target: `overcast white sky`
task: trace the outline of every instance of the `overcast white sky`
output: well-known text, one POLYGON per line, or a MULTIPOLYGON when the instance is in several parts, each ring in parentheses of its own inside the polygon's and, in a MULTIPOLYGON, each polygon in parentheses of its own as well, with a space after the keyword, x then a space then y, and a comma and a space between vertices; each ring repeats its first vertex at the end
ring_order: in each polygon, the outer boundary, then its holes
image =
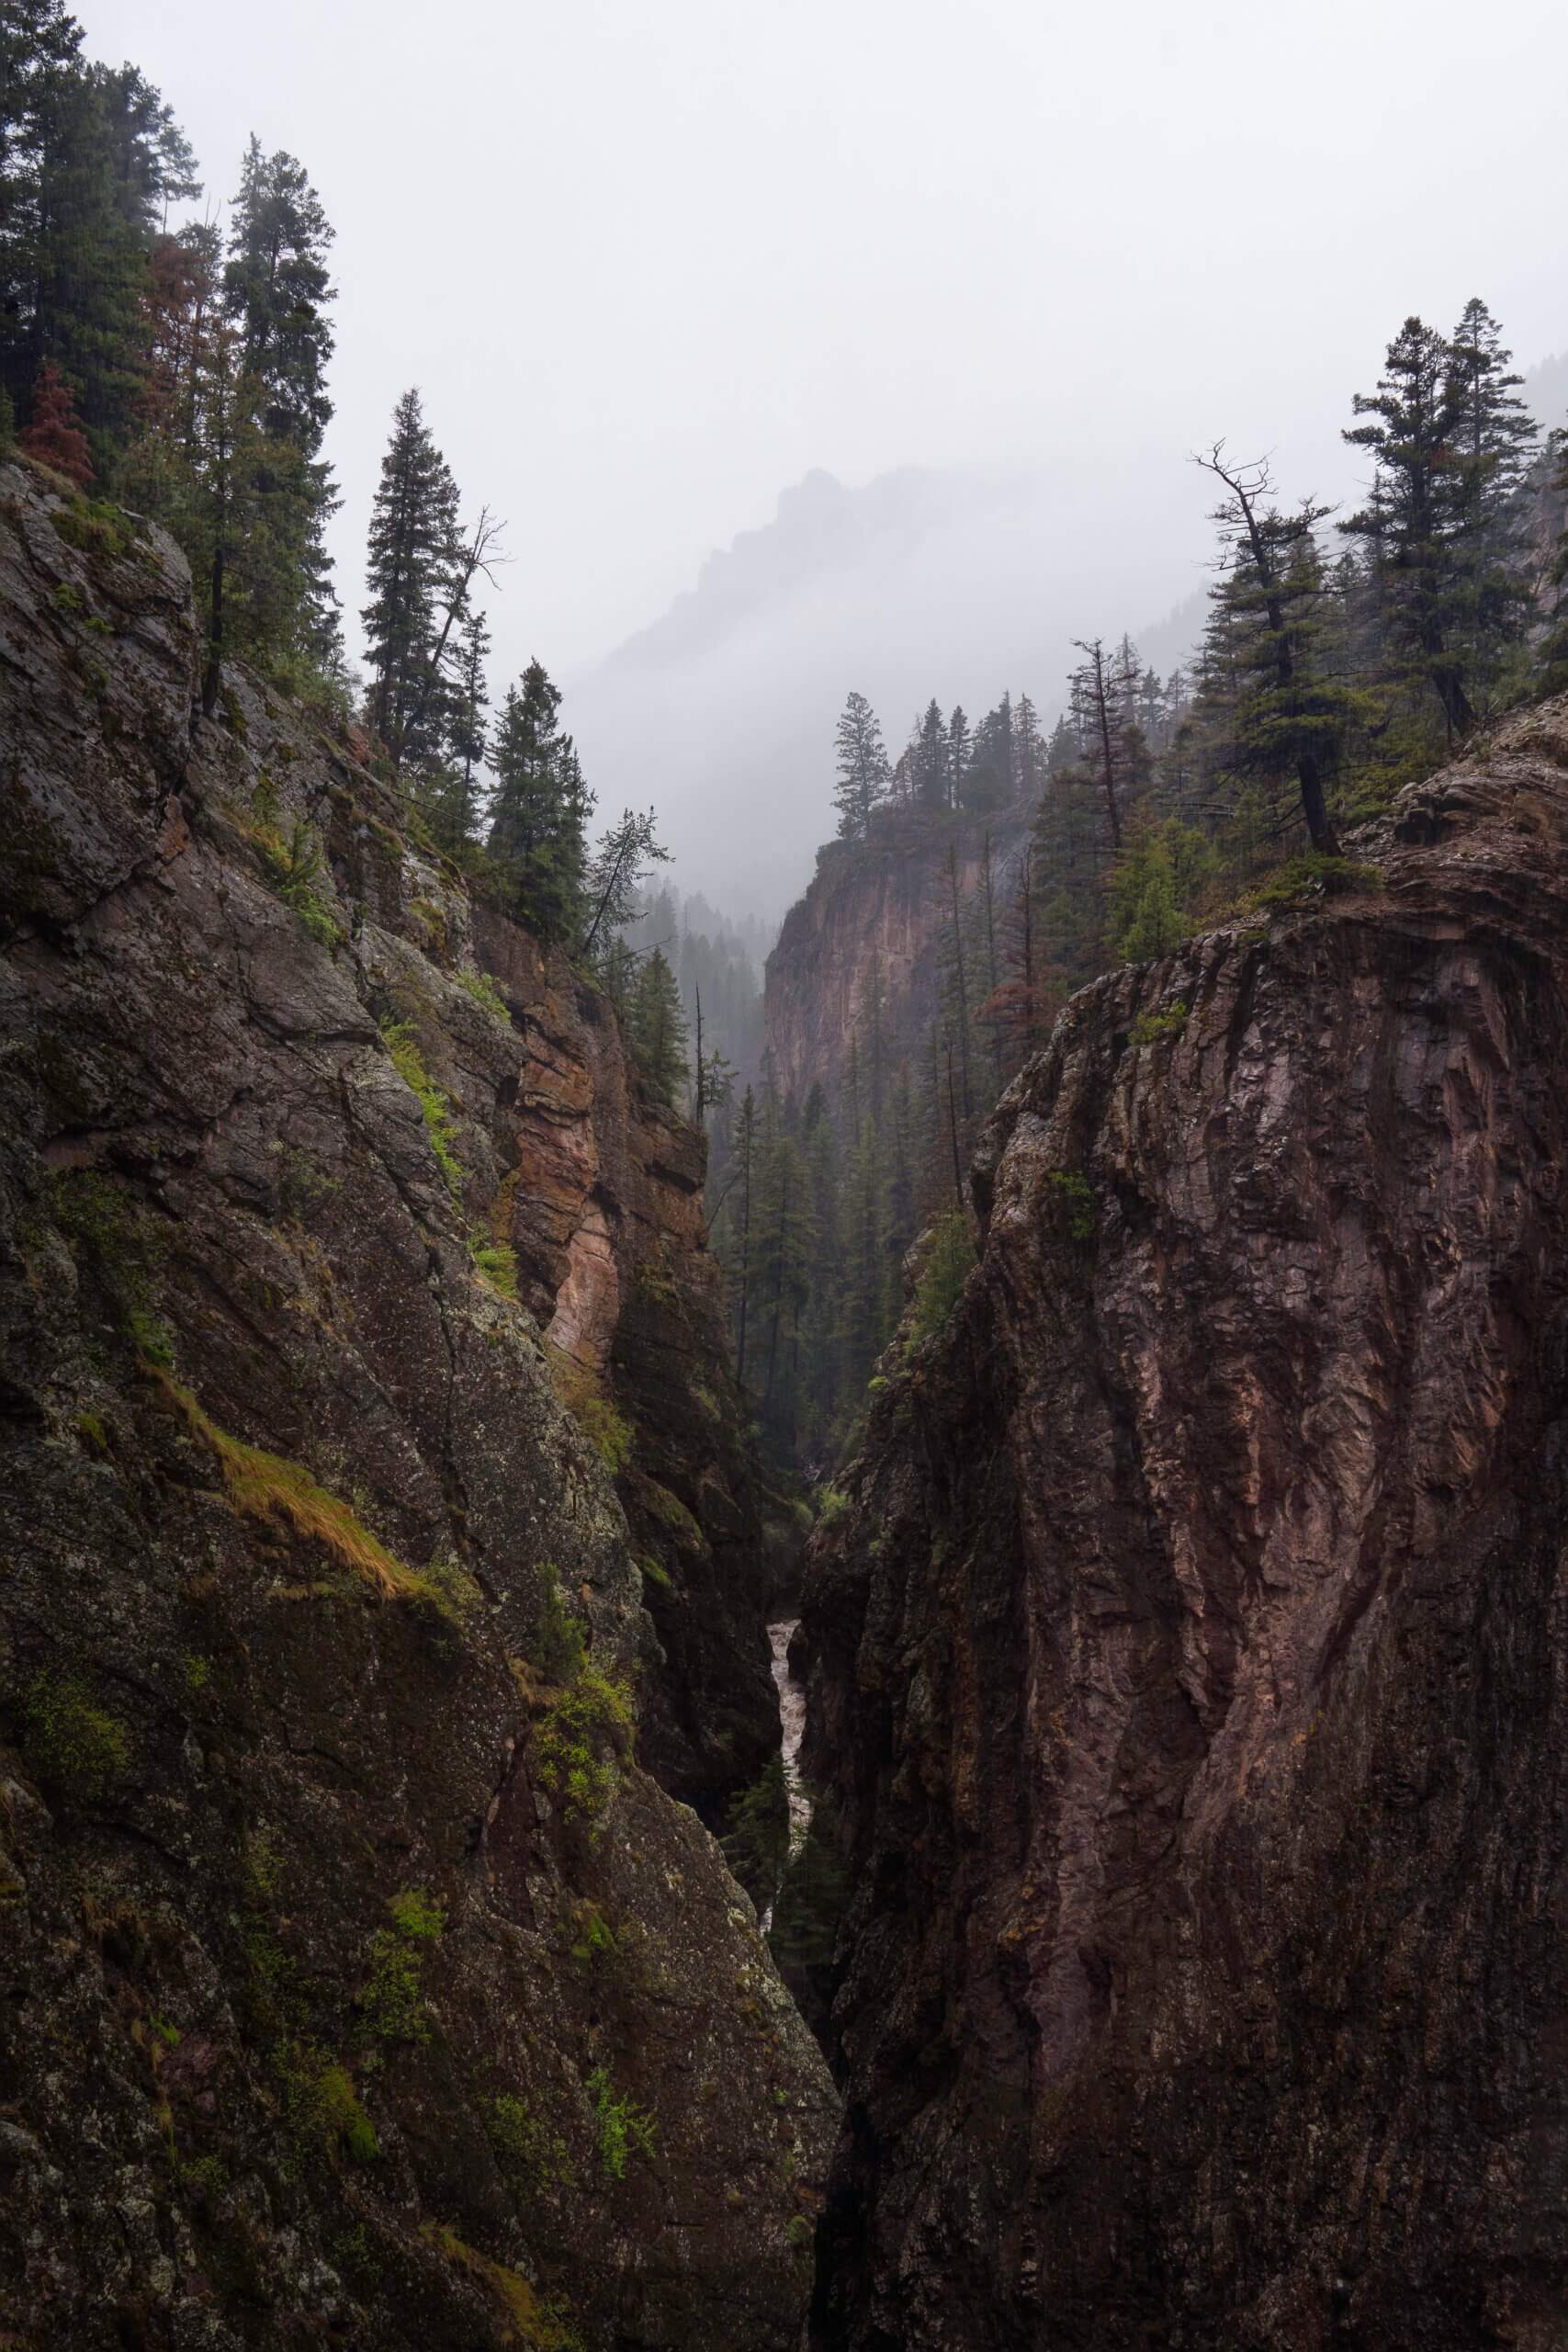
MULTIPOLYGON (((1337 487, 1337 430, 1407 310, 1450 326, 1471 291, 1484 293, 1524 363, 1568 345, 1568 8, 1562 0, 1125 1, 1111 10, 1031 0, 290 0, 215 8, 211 0, 77 0, 93 53, 138 62, 176 107, 218 198, 231 194, 247 133, 303 158, 338 232, 334 458, 346 500, 338 535, 344 606, 358 605, 357 555, 392 401, 414 381, 470 505, 485 498, 510 520, 513 563, 493 616, 502 669, 538 653, 558 674, 583 671, 692 582, 705 554, 772 515, 779 492, 818 466, 853 484, 903 464, 1085 473, 1107 485, 1107 532, 1136 536, 1117 481, 1169 463, 1170 514, 1149 518, 1155 534, 1190 535, 1205 502, 1180 458, 1213 434, 1279 449, 1292 489, 1337 487)), ((1150 616, 1167 602, 1163 572, 1131 612, 1084 615, 1090 628, 1150 616)))

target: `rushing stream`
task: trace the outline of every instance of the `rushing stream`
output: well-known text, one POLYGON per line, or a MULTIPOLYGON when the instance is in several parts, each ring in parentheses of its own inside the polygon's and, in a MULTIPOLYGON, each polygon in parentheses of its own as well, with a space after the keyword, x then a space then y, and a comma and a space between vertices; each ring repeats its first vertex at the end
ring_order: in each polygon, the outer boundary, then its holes
MULTIPOLYGON (((778 1694, 782 1758, 789 1813, 789 1855, 792 1860, 804 1842, 811 1818, 812 1806, 799 1781, 798 1758, 806 1722, 806 1696, 804 1687, 790 1672, 789 1647, 799 1620, 776 1621, 768 1627, 772 1657, 772 1670, 778 1694)), ((765 1933, 772 1923, 773 1905, 771 1901, 761 1923, 765 1933)))

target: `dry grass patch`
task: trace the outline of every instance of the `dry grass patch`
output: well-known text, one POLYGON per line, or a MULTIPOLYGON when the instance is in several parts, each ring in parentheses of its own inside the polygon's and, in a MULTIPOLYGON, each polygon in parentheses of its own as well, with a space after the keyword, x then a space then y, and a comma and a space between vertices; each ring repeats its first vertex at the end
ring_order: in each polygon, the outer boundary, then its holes
POLYGON ((333 1559, 360 1577, 385 1599, 424 1602, 446 1612, 445 1599, 434 1584, 397 1558, 355 1516, 349 1507, 317 1483, 301 1465, 234 1438, 213 1422, 192 1394, 162 1371, 152 1366, 152 1376, 182 1413, 192 1431, 219 1457, 230 1502, 243 1515, 286 1527, 324 1550, 333 1559))

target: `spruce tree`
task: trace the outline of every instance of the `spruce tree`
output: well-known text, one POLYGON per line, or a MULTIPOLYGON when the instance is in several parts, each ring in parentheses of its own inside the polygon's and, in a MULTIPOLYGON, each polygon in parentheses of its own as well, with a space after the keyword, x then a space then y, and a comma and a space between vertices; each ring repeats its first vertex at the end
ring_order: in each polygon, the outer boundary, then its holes
POLYGON ((955 705, 949 719, 947 741, 946 777, 949 807, 956 810, 961 805, 964 781, 970 756, 970 733, 969 723, 962 707, 955 705))
POLYGON ((635 1059, 655 1098, 673 1110, 681 1100, 688 1084, 687 1029, 675 975, 661 949, 656 947, 640 967, 632 1001, 632 1048, 635 1059))
POLYGON ((246 527, 228 553, 231 606, 244 618, 239 636, 245 649, 279 662, 302 658, 333 667, 341 634, 324 539, 324 524, 339 503, 320 453, 332 410, 324 379, 334 344, 326 311, 333 294, 326 258, 334 235, 303 165, 284 151, 265 155, 253 134, 242 167, 241 186, 231 209, 231 232, 223 281, 223 306, 239 336, 236 362, 254 458, 246 502, 246 527))
POLYGON ((484 615, 475 607, 468 612, 460 627, 449 690, 444 702, 440 782, 433 808, 432 827, 443 846, 456 851, 479 840, 482 820, 480 778, 488 750, 486 665, 491 650, 490 631, 484 615))
POLYGON ((431 754, 439 746, 440 715, 426 708, 425 686, 435 646, 442 594, 457 554, 457 491, 451 474, 427 427, 418 390, 412 388, 399 399, 372 512, 367 569, 369 600, 362 610, 372 683, 368 701, 368 720, 390 755, 394 775, 431 754))
POLYGON ((886 796, 890 783, 889 768, 879 723, 864 695, 852 691, 835 729, 838 782, 832 797, 840 814, 839 831, 842 838, 864 838, 872 814, 886 796))
POLYGON ((1362 548, 1384 605, 1391 649, 1406 680, 1435 694, 1450 742, 1466 731, 1473 718, 1462 639, 1466 596, 1455 554, 1464 515, 1464 476, 1458 436, 1462 405, 1449 346, 1439 334, 1411 315, 1387 350, 1384 373, 1374 395, 1354 395, 1354 413, 1371 421, 1345 430, 1345 440, 1371 451, 1376 471, 1367 504, 1338 526, 1362 548))
POLYGON ((1222 537, 1222 574, 1213 595, 1232 626, 1229 649, 1238 674, 1232 720, 1235 770, 1269 781, 1293 776, 1312 847, 1322 854, 1337 854, 1337 842, 1327 806, 1327 790, 1340 763, 1351 711, 1351 696, 1322 658, 1325 583, 1315 530, 1330 510, 1309 503, 1292 514, 1281 514, 1272 501, 1268 462, 1226 460, 1218 443, 1199 463, 1224 485, 1227 495, 1211 515, 1222 537))
POLYGON ((1525 379, 1507 367, 1512 355, 1502 345, 1500 330, 1484 302, 1474 297, 1466 304, 1450 346, 1450 385, 1458 448, 1454 560, 1459 577, 1456 629, 1463 647, 1472 699, 1490 703, 1516 649, 1522 645, 1530 608, 1530 594, 1521 565, 1526 517, 1522 493, 1540 430, 1517 391, 1525 379))
POLYGON ((915 797, 918 807, 933 811, 947 809, 952 804, 949 776, 950 746, 940 707, 933 696, 919 726, 915 797))
POLYGON ((495 778, 489 849, 505 875, 511 905, 519 922, 547 943, 576 942, 583 921, 587 821, 594 803, 583 784, 573 743, 558 727, 559 694, 536 659, 529 663, 519 687, 509 687, 493 739, 491 762, 495 778))

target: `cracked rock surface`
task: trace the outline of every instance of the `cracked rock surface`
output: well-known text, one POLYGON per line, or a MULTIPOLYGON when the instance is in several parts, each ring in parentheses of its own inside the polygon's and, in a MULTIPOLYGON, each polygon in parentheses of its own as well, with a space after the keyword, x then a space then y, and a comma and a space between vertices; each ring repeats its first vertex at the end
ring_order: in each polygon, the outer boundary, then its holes
MULTIPOLYGON (((238 670, 215 723, 191 718, 197 651, 182 558, 160 533, 84 548, 44 477, 0 468, 0 2338, 10 2352, 139 2346, 235 2351, 326 2339, 378 2346, 778 2347, 797 2342, 833 2092, 710 1834, 638 1760, 639 1708, 699 1792, 723 1781, 680 1709, 615 1487, 551 1379, 545 1337, 590 1193, 620 1283, 652 1254, 662 1268, 671 1385, 702 1360, 700 1217, 669 1227, 648 1165, 694 1147, 634 1099, 610 1028, 594 1042, 590 1089, 618 1084, 624 1121, 578 1143, 620 1167, 560 1212, 526 1171, 543 1124, 580 1118, 528 1046, 530 1012, 581 1047, 592 1010, 427 846, 345 743, 238 670), (451 1168, 386 1043, 389 1024, 412 1038, 446 1122, 451 1168), (553 1681, 543 1630, 555 1592, 587 1642, 587 1677, 553 1681), (322 854, 305 910, 276 885, 296 823, 322 854), (522 1304, 483 1278, 474 1250, 516 1249, 522 1304), (511 1017, 472 990, 479 922, 511 1017)), ((741 1724, 755 1724, 748 1658, 769 1716, 762 1565, 713 1646, 674 1619, 741 1724)), ((745 1487, 744 1446, 721 1432, 711 1454, 745 1487)), ((632 1348, 619 1312, 597 1327, 605 1357, 632 1348)))

